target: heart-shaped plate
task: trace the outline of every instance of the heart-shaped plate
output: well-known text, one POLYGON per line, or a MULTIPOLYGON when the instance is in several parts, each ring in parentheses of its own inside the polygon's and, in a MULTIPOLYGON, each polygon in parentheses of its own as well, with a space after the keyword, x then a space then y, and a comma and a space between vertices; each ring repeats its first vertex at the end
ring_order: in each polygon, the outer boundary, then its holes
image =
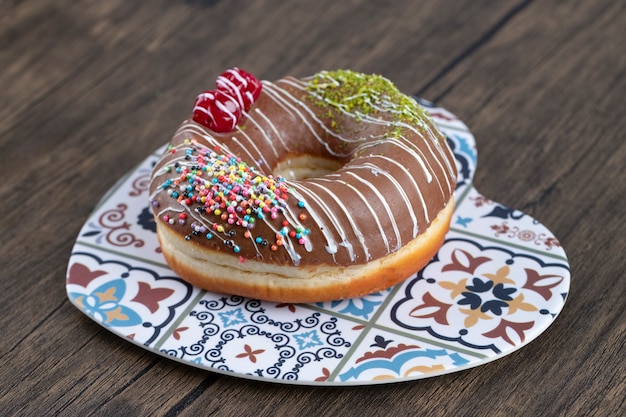
POLYGON ((508 208, 481 195, 472 185, 477 159, 474 137, 462 122, 446 110, 419 99, 445 133, 456 157, 459 174, 455 195, 457 204, 449 234, 435 258, 419 273, 391 289, 361 298, 313 304, 279 304, 203 291, 184 282, 169 269, 161 254, 148 201, 149 174, 164 148, 159 149, 124 177, 103 197, 80 231, 69 261, 66 284, 69 299, 82 312, 118 336, 148 350, 192 366, 240 377, 293 384, 348 385, 374 384, 427 378, 480 365, 505 356, 529 343, 547 329, 564 306, 570 283, 569 265, 561 244, 546 227, 522 212, 508 208))

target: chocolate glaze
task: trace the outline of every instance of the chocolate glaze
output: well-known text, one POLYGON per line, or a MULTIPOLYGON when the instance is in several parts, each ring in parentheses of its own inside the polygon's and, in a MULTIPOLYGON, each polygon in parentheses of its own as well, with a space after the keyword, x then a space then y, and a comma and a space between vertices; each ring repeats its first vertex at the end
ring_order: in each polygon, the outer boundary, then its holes
MULTIPOLYGON (((153 211, 160 227, 171 227, 188 238, 190 244, 232 254, 243 262, 253 259, 280 264, 349 266, 375 260, 396 251, 423 232, 451 198, 456 180, 455 162, 443 136, 416 103, 406 111, 396 102, 388 102, 388 91, 373 91, 381 99, 374 104, 375 110, 340 105, 321 96, 311 84, 315 77, 305 79, 285 78, 273 83, 264 81, 260 96, 233 132, 216 133, 190 120, 183 122, 171 140, 170 146, 154 168, 150 188, 153 211), (262 178, 278 181, 288 188, 287 198, 274 205, 280 208, 273 220, 268 212, 261 218, 255 217, 254 228, 229 223, 211 210, 198 212, 203 205, 197 200, 185 205, 185 189, 198 186, 185 180, 176 185, 182 174, 175 169, 198 167, 194 157, 207 147, 217 155, 234 155, 262 178), (277 164, 295 155, 304 154, 320 156, 340 161, 343 165, 338 171, 315 178, 283 180, 270 177, 277 164), (281 245, 277 244, 276 235, 282 236, 281 245), (289 231, 300 234, 291 237, 289 231)), ((324 80, 335 79, 341 89, 341 73, 321 73, 324 80)), ((361 74, 348 73, 367 88, 369 77, 361 74)), ((234 212, 233 220, 241 220, 245 212, 234 212)), ((197 188, 186 195, 196 195, 197 188)))

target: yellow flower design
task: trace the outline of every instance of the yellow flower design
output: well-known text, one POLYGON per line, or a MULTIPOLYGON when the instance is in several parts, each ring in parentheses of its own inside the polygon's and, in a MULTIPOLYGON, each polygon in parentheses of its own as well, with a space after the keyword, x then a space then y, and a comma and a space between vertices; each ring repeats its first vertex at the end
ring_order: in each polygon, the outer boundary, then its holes
POLYGON ((519 295, 508 303, 509 310, 508 314, 510 315, 515 313, 517 310, 530 311, 536 311, 539 309, 531 303, 524 302, 524 294, 520 293, 519 295))
POLYGON ((479 309, 469 309, 459 308, 459 311, 467 316, 464 321, 464 327, 469 328, 477 324, 479 320, 490 320, 493 318, 479 309))
POLYGON ((459 295, 466 290, 467 278, 463 278, 457 282, 447 281, 440 282, 439 285, 444 288, 451 291, 450 295, 452 299, 456 298, 459 295))
POLYGON ((511 284, 515 284, 514 280, 508 277, 510 270, 509 266, 505 265, 498 269, 495 274, 485 273, 484 272, 483 276, 491 280, 495 283, 500 283, 504 284, 506 283, 511 284))

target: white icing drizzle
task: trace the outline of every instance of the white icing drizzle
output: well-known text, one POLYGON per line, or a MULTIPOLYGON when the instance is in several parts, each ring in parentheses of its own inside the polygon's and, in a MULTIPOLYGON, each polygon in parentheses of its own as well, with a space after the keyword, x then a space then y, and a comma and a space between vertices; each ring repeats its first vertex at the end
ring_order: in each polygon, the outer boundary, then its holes
POLYGON ((216 140, 216 138, 211 135, 205 130, 195 123, 191 121, 187 120, 179 127, 174 136, 176 137, 180 135, 185 139, 191 139, 195 137, 201 137, 207 146, 212 147, 218 147, 224 150, 226 153, 233 154, 233 152, 221 141, 216 140))
POLYGON ((318 183, 313 181, 309 181, 306 185, 317 187, 323 191, 327 195, 337 204, 344 214, 343 218, 348 221, 352 229, 354 234, 361 245, 366 260, 372 259, 368 247, 366 244, 363 234, 361 230, 356 224, 353 219, 353 214, 351 214, 347 208, 339 198, 332 192, 326 187, 318 183))
MULTIPOLYGON (((447 146, 443 146, 438 138, 438 134, 427 124, 424 123, 423 127, 426 131, 426 135, 419 135, 424 137, 424 141, 428 146, 434 159, 438 164, 441 170, 447 173, 452 178, 456 178, 456 168, 451 165, 449 161, 450 157, 453 161, 453 156, 451 151, 447 146), (434 145, 437 151, 433 150, 430 144, 434 145)), ((444 175, 447 186, 449 192, 454 192, 453 185, 447 175, 444 175)), ((416 134, 420 133, 412 126, 402 122, 400 125, 405 128, 412 131, 416 134)))
POLYGON ((327 127, 311 110, 305 103, 297 99, 285 90, 278 87, 273 84, 267 83, 266 87, 266 91, 275 101, 279 101, 291 110, 298 117, 301 122, 307 126, 312 135, 326 150, 331 155, 337 157, 348 157, 352 152, 346 152, 342 153, 336 151, 331 148, 328 142, 321 137, 319 135, 310 123, 308 118, 304 117, 300 110, 302 110, 308 114, 310 119, 316 122, 328 135, 339 139, 346 142, 351 142, 345 138, 338 135, 327 127), (272 89, 280 90, 280 94, 272 89), (283 95, 290 99, 288 101, 283 95))
MULTIPOLYGON (((287 149, 287 145, 284 141, 282 136, 274 124, 260 109, 256 108, 254 110, 255 114, 258 114, 270 128, 273 132, 278 141, 279 141, 284 149, 287 149)), ((253 117, 250 119, 254 121, 254 122, 259 128, 259 130, 262 130, 260 126, 253 117)), ((266 134, 265 131, 264 134, 266 134)))
MULTIPOLYGON (((269 146, 275 157, 278 158, 279 154, 271 138, 265 130, 261 128, 261 127, 254 117, 248 116, 249 121, 256 126, 259 132, 261 132, 263 138, 269 146)), ((246 131, 238 127, 237 130, 239 133, 245 137, 259 154, 262 158, 262 154, 256 145, 254 140, 246 133, 246 131)), ((274 131, 276 129, 272 126, 274 131)))
POLYGON ((385 143, 402 148, 405 151, 413 157, 424 172, 427 182, 431 183, 433 179, 433 172, 432 168, 428 162, 424 160, 422 151, 419 148, 405 144, 406 138, 401 136, 399 137, 381 137, 375 141, 367 142, 359 146, 354 152, 358 154, 362 151, 368 148, 372 148, 378 146, 383 143, 385 143))
MULTIPOLYGON (((222 75, 219 75, 216 80, 216 84, 218 88, 223 89, 229 92, 229 94, 237 100, 242 110, 245 106, 245 105, 241 91, 233 81, 222 75)), ((240 84, 247 85, 247 81, 239 72, 234 69, 230 69, 225 71, 238 80, 240 84)), ((253 97, 250 92, 245 92, 249 99, 253 97)))
MULTIPOLYGON (((414 227, 413 236, 415 237, 418 232, 418 225, 413 206, 402 184, 397 180, 397 176, 391 174, 387 171, 379 169, 379 172, 393 183, 402 198, 409 209, 409 213, 413 221, 414 227)), ((369 158, 378 158, 396 166, 403 172, 404 172, 407 178, 414 186, 422 204, 424 216, 427 222, 430 222, 426 203, 420 188, 413 177, 404 165, 393 159, 382 155, 373 155, 369 158)), ((377 166, 371 162, 363 164, 363 166, 372 168, 377 166)))
POLYGON ((238 127, 237 131, 240 135, 240 137, 246 138, 250 145, 249 147, 245 146, 239 139, 236 135, 231 138, 233 142, 238 144, 240 148, 245 150, 250 156, 253 163, 252 166, 261 165, 263 170, 267 170, 270 166, 267 161, 264 155, 257 146, 254 142, 242 129, 238 127), (253 158, 251 153, 249 151, 252 147, 256 153, 257 157, 256 159, 253 158))
MULTIPOLYGON (((345 187, 346 186, 356 193, 363 203, 367 208, 371 214, 376 224, 381 236, 387 250, 390 251, 389 241, 381 223, 378 215, 375 211, 368 200, 359 189, 355 187, 349 183, 345 183, 345 187)), ((393 215, 389 207, 384 200, 381 200, 385 206, 387 210, 388 215, 393 219, 393 215)), ((401 242, 401 238, 397 227, 394 227, 397 242, 401 242)), ((336 182, 331 180, 327 178, 319 178, 315 181, 330 182, 336 182)), ((367 182, 355 176, 354 173, 348 172, 350 174, 354 176, 359 180, 367 184, 367 182)), ((374 187, 368 183, 372 189, 374 187)), ((395 219, 393 224, 396 224, 395 219)))
MULTIPOLYGON (((392 221, 392 226, 394 233, 396 237, 396 244, 395 251, 401 247, 402 241, 395 217, 392 209, 387 202, 380 191, 368 181, 364 180, 353 172, 347 171, 346 173, 372 190, 376 195, 383 206, 384 206, 389 219, 392 221)), ((417 226, 414 222, 414 234, 417 226)), ((384 230, 380 229, 382 235, 384 234, 384 230)))
POLYGON ((322 210, 329 218, 332 224, 342 241, 338 243, 330 233, 329 229, 318 214, 309 206, 309 213, 320 229, 326 238, 327 244, 325 247, 328 253, 334 255, 338 250, 337 245, 344 247, 348 250, 351 261, 355 260, 353 248, 348 240, 345 232, 338 219, 329 207, 314 191, 307 187, 303 187, 298 181, 289 183, 293 189, 292 193, 302 200, 313 201, 320 206, 322 210))
MULTIPOLYGON (((228 118, 231 123, 231 130, 234 129, 238 120, 237 114, 235 112, 240 108, 237 103, 231 96, 227 95, 221 95, 227 100, 223 103, 219 101, 215 101, 215 104, 220 111, 228 115, 228 118)), ((207 115, 211 120, 215 124, 216 123, 214 115, 209 111, 203 107, 196 105, 194 107, 194 111, 198 111, 203 113, 207 115)), ((198 101, 202 99, 207 98, 213 101, 215 100, 215 94, 212 92, 203 92, 198 97, 198 101)))

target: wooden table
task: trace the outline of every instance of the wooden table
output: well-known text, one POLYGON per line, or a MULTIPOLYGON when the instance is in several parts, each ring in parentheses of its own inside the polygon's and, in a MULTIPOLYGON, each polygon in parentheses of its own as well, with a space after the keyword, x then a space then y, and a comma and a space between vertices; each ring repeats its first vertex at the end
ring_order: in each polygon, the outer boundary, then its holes
POLYGON ((182 1, 7 1, 0 2, 0 179, 0 263, 2 278, 0 313, 0 415, 470 415, 617 415, 625 409, 626 375, 625 265, 626 103, 625 3, 611 0, 553 1, 333 1, 297 2, 192 0, 182 1), (548 330, 528 346, 498 361, 465 371, 417 381, 377 386, 326 388, 265 383, 224 376, 182 365, 123 341, 84 316, 69 303, 64 286, 68 258, 77 233, 103 192, 166 140, 190 110, 190 100, 223 69, 237 65, 269 80, 288 74, 305 77, 322 69, 346 68, 385 75, 406 92, 428 98, 459 116, 477 137, 480 165, 473 183, 485 195, 530 214, 548 226, 560 240, 569 257, 572 272, 571 289, 564 310, 548 330))

